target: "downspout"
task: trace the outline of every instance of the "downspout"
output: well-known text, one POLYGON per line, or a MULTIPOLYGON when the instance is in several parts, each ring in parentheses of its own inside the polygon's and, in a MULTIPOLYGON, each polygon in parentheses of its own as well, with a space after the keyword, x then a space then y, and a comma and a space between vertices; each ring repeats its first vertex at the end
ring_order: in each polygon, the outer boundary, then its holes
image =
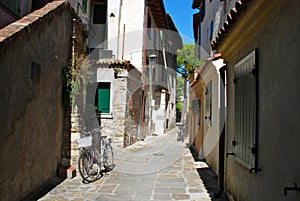
POLYGON ((124 53, 125 39, 125 23, 123 29, 123 34, 122 47, 122 57, 121 57, 123 61, 124 57, 124 53))
MULTIPOLYGON (((166 78, 167 88, 168 92, 171 92, 171 87, 169 81, 169 74, 167 70, 168 69, 167 66, 167 62, 165 48, 165 36, 163 31, 161 29, 160 31, 160 37, 162 41, 162 47, 163 57, 164 65, 165 69, 164 69, 166 74, 166 78)), ((168 99, 168 101, 164 100, 166 101, 165 104, 167 105, 167 109, 165 109, 165 115, 164 113, 165 119, 164 124, 164 128, 167 129, 166 126, 167 123, 166 122, 168 118, 169 101, 168 99)), ((165 98, 165 100, 167 96, 166 94, 165 98)), ((165 129, 164 132, 165 134, 165 129)))
POLYGON ((226 66, 223 66, 219 71, 221 80, 220 81, 219 85, 220 89, 221 92, 223 86, 224 88, 224 92, 223 96, 220 96, 221 101, 219 102, 224 103, 224 105, 221 105, 221 109, 224 109, 221 111, 220 109, 220 122, 224 122, 224 125, 220 125, 222 126, 222 130, 220 134, 219 143, 219 168, 218 173, 219 171, 218 180, 218 191, 215 196, 219 198, 222 194, 224 190, 224 181, 225 159, 225 99, 226 95, 225 88, 225 74, 226 66))
POLYGON ((120 33, 121 18, 121 14, 122 10, 121 12, 122 8, 123 0, 120 0, 119 14, 118 21, 118 28, 117 43, 117 56, 116 58, 118 61, 119 57, 119 47, 120 33))
MULTIPOLYGON (((145 82, 146 66, 147 48, 146 50, 147 42, 147 34, 148 16, 149 8, 147 4, 145 7, 145 20, 146 18, 144 25, 144 32, 143 36, 144 38, 143 47, 144 45, 143 52, 143 65, 142 82, 142 115, 141 120, 142 134, 142 138, 144 138, 144 125, 145 107, 145 82)), ((146 5, 146 0, 145 3, 146 5)))

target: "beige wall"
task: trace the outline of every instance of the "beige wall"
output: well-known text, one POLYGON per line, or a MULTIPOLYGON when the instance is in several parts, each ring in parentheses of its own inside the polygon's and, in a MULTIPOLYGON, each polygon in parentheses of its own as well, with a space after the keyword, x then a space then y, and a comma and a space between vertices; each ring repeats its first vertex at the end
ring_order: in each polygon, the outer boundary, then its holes
POLYGON ((236 63, 254 49, 258 49, 258 144, 258 165, 261 170, 259 173, 250 174, 248 169, 236 162, 232 156, 227 157, 226 164, 226 192, 230 195, 233 200, 252 200, 293 201, 300 200, 300 192, 289 191, 287 196, 283 196, 283 189, 287 186, 293 186, 296 181, 300 185, 300 165, 299 156, 300 152, 299 148, 300 140, 299 132, 300 112, 299 102, 300 98, 300 87, 299 82, 300 72, 299 65, 300 61, 298 49, 300 45, 299 38, 299 34, 300 28, 298 20, 300 16, 298 9, 300 6, 300 1, 295 0, 286 2, 278 14, 272 17, 269 22, 255 34, 231 57, 226 58, 228 66, 227 70, 228 76, 228 102, 226 139, 227 143, 227 153, 232 151, 231 141, 233 140, 234 128, 234 88, 233 81, 234 75, 233 68, 236 63))
POLYGON ((212 123, 210 124, 204 120, 203 128, 204 142, 203 149, 200 154, 204 157, 209 165, 216 174, 218 174, 219 160, 219 137, 221 132, 220 127, 220 105, 219 79, 219 75, 215 67, 212 63, 208 63, 206 68, 201 74, 205 84, 202 98, 203 106, 203 117, 207 116, 206 115, 206 97, 205 93, 206 89, 206 85, 211 81, 212 85, 212 97, 211 101, 212 106, 211 111, 212 123))
MULTIPOLYGON (((63 125, 62 90, 62 70, 67 64, 70 54, 70 48, 72 13, 64 6, 57 6, 61 9, 51 8, 56 17, 47 15, 47 11, 43 10, 44 17, 40 19, 38 23, 33 22, 30 26, 13 36, 13 43, 8 43, 0 42, 0 67, 1 71, 0 76, 0 92, 1 96, 0 101, 0 128, 1 132, 0 139, 0 145, 1 149, 0 156, 1 163, 0 168, 0 194, 1 200, 19 200, 51 179, 56 176, 58 167, 60 166, 63 125), (32 67, 33 62, 40 66, 32 67)), ((25 18, 29 21, 34 21, 33 18, 25 18)), ((3 32, 0 31, 1 38, 3 32)), ((24 26, 24 22, 20 26, 24 26)), ((55 5, 62 4, 61 2, 55 5)))
POLYGON ((224 124, 223 118, 220 119, 220 115, 221 107, 223 106, 221 98, 220 91, 223 90, 223 86, 220 86, 220 76, 215 65, 211 62, 208 62, 203 68, 200 73, 199 78, 192 86, 191 93, 191 100, 190 105, 192 105, 193 100, 196 100, 197 106, 197 111, 193 109, 193 113, 189 117, 189 128, 190 142, 194 142, 195 148, 198 153, 198 159, 205 159, 214 172, 218 175, 219 167, 219 140, 221 132, 223 128, 224 124), (205 118, 206 114, 206 86, 211 80, 212 86, 212 98, 211 102, 212 106, 211 111, 212 123, 207 123, 205 118), (201 119, 199 125, 199 114, 201 119))

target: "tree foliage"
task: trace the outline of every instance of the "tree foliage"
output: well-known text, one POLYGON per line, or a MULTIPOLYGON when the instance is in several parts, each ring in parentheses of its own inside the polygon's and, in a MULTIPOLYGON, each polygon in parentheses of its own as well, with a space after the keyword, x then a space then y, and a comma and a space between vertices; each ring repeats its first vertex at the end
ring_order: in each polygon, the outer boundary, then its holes
POLYGON ((184 98, 184 78, 181 76, 177 76, 176 79, 176 120, 179 121, 180 121, 181 117, 181 111, 183 106, 183 102, 182 102, 184 98))
POLYGON ((178 100, 182 97, 184 96, 184 80, 181 76, 177 76, 176 79, 176 100, 178 100))
POLYGON ((195 45, 193 44, 184 44, 182 49, 178 50, 177 53, 177 72, 183 76, 184 77, 188 77, 192 74, 193 74, 195 69, 200 68, 202 64, 202 60, 196 57, 195 50, 195 45))

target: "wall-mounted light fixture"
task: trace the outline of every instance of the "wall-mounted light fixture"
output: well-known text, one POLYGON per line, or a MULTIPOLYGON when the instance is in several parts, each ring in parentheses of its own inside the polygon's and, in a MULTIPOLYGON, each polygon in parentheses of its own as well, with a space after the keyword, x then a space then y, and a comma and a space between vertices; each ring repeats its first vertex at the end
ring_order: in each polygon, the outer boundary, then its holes
POLYGON ((149 57, 149 61, 150 67, 154 68, 155 65, 157 61, 157 56, 155 54, 151 54, 149 57))

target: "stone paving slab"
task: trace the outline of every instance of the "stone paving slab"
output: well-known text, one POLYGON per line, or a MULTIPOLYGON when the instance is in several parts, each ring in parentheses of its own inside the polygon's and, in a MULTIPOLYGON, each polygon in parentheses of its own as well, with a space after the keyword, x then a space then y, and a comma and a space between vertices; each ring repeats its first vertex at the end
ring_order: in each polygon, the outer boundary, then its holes
POLYGON ((165 135, 152 137, 129 148, 124 150, 114 150, 116 163, 116 168, 110 172, 108 172, 95 182, 87 184, 84 184, 79 176, 72 179, 65 180, 38 200, 45 201, 51 200, 74 201, 113 201, 117 200, 124 201, 165 201, 184 200, 189 201, 208 200, 212 200, 203 183, 197 171, 197 167, 205 165, 195 162, 190 151, 185 144, 176 140, 176 129, 170 131, 165 135))

